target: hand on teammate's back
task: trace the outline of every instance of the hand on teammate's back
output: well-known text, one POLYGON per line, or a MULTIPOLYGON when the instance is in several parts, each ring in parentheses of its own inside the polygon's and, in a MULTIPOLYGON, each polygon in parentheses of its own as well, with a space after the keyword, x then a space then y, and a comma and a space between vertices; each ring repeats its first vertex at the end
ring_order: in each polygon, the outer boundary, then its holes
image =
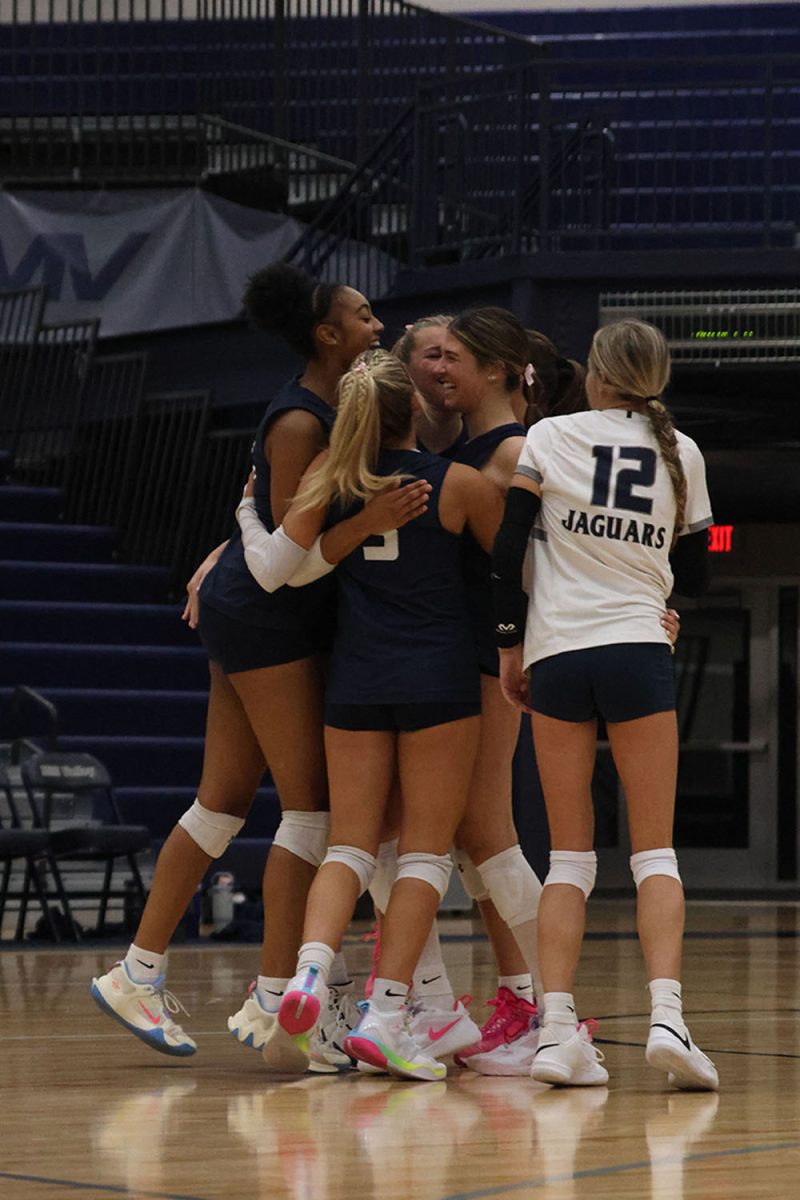
POLYGON ((187 599, 185 607, 181 615, 181 619, 187 621, 191 629, 196 629, 199 621, 199 590, 207 574, 216 564, 227 543, 227 541, 217 547, 207 556, 196 570, 186 585, 187 599))
POLYGON ((426 512, 428 498, 432 490, 431 485, 423 479, 404 485, 399 480, 392 486, 370 498, 365 505, 364 518, 369 527, 369 534, 382 534, 399 528, 426 512))
POLYGON ((673 651, 678 638, 680 630, 680 616, 675 609, 667 608, 661 618, 661 625, 666 631, 670 641, 673 651))

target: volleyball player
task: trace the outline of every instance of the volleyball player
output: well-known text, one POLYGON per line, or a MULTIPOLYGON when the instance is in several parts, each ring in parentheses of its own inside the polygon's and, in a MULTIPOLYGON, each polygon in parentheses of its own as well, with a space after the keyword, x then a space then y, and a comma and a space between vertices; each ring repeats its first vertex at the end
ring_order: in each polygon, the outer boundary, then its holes
POLYGON ((451 459, 454 450, 467 440, 468 434, 461 414, 446 405, 444 388, 440 368, 446 331, 453 317, 445 314, 435 314, 421 318, 406 326, 404 333, 394 344, 392 351, 405 365, 417 391, 418 405, 415 415, 415 427, 419 447, 451 459))
POLYGON ((609 1076, 586 1030, 577 1025, 573 988, 584 928, 585 905, 596 878, 591 780, 596 754, 596 718, 604 717, 614 759, 625 793, 632 852, 631 867, 637 891, 637 921, 651 995, 651 1020, 645 1059, 678 1088, 716 1090, 719 1080, 713 1063, 694 1044, 683 1019, 680 977, 685 902, 672 841, 678 754, 675 694, 668 640, 658 620, 670 591, 697 596, 708 584, 707 529, 712 522, 702 457, 694 441, 676 431, 661 399, 670 371, 667 343, 658 329, 632 319, 600 328, 592 342, 587 383, 590 411, 541 422, 530 429, 509 494, 493 557, 502 691, 517 709, 531 710, 537 761, 548 813, 552 851, 539 911, 539 942, 544 989, 544 1025, 531 1071, 534 1080, 576 1086, 604 1084, 609 1076), (533 529, 533 583, 529 604, 521 587, 523 557, 533 529))
MULTIPOLYGON (((481 1068, 484 1056, 535 1031, 536 915, 540 883, 520 849, 512 815, 512 761, 519 733, 519 716, 509 712, 499 687, 499 663, 494 643, 489 558, 473 540, 466 538, 464 566, 474 639, 478 648, 481 677, 482 713, 480 739, 464 817, 456 834, 456 859, 467 894, 479 903, 497 960, 499 977, 496 997, 488 1003, 495 1010, 485 1025, 480 1039, 458 1055, 458 1061, 481 1068)), ((462 414, 469 438, 454 450, 453 460, 472 466, 504 497, 526 435, 512 401, 521 396, 521 381, 532 383, 526 332, 512 313, 502 308, 484 307, 463 312, 448 326, 439 370, 448 408, 462 414)))
MULTIPOLYGON (((417 450, 413 423, 414 387, 401 363, 392 356, 377 354, 358 364, 341 382, 339 413, 328 456, 310 478, 285 518, 283 532, 297 545, 309 549, 330 508, 334 523, 393 478, 427 480, 432 489, 426 512, 399 531, 342 558, 335 548, 341 535, 338 523, 321 539, 320 550, 329 563, 339 561, 339 623, 326 699, 326 748, 331 794, 331 846, 310 893, 298 970, 280 1006, 279 1025, 266 1042, 263 1056, 277 1068, 302 1069, 307 1059, 308 1038, 327 999, 330 968, 359 894, 369 886, 396 765, 402 797, 397 875, 385 906, 378 973, 365 1017, 345 1045, 355 1057, 414 1080, 442 1078, 446 1069, 408 1035, 406 1002, 410 981, 451 872, 449 849, 463 810, 476 747, 481 688, 461 577, 459 536, 467 524, 484 547, 488 545, 502 505, 499 493, 475 472, 417 450)), ((430 1037, 442 1054, 453 1019, 430 1037)))
POLYGON ((532 391, 524 423, 529 426, 546 417, 587 410, 587 403, 585 388, 585 369, 579 362, 562 356, 552 341, 541 331, 528 328, 528 355, 534 370, 532 391))
MULTIPOLYGON (((257 986, 228 1026, 239 1040, 259 1048, 276 1016, 278 1004, 294 968, 308 889, 328 844, 328 796, 322 735, 322 686, 319 657, 331 647, 335 601, 330 579, 296 593, 265 594, 250 576, 238 533, 199 570, 199 632, 210 659, 210 686, 203 768, 197 799, 173 829, 158 858, 151 891, 134 940, 123 961, 92 982, 92 995, 101 1008, 153 1048, 168 1055, 193 1055, 197 1045, 172 1018, 180 1006, 165 988, 165 955, 174 930, 210 864, 222 854, 243 825, 267 763, 278 793, 282 814, 264 876, 264 940, 257 986)), ((249 282, 243 304, 258 329, 279 334, 306 362, 301 375, 284 386, 269 405, 251 450, 257 478, 256 505, 269 528, 280 522, 306 468, 326 444, 335 416, 336 384, 355 356, 376 342, 383 327, 363 295, 346 285, 317 283, 295 268, 280 264, 257 272, 249 282)), ((404 497, 385 495, 365 515, 377 524, 356 530, 355 544, 368 532, 393 528, 409 516, 396 510, 414 498, 410 492, 404 497)), ((333 983, 346 983, 346 968, 340 960, 333 983)), ((196 597, 191 595, 187 613, 193 619, 196 597)), ((348 1061, 340 1052, 331 1052, 334 1063, 348 1061)))

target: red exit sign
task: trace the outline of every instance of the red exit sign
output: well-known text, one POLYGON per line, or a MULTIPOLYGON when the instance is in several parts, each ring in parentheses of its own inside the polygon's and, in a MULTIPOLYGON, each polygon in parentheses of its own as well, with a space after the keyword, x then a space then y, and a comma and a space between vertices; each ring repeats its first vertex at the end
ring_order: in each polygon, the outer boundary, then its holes
POLYGON ((732 541, 734 529, 734 525, 711 525, 708 530, 709 538, 709 552, 714 553, 730 553, 732 550, 732 541))

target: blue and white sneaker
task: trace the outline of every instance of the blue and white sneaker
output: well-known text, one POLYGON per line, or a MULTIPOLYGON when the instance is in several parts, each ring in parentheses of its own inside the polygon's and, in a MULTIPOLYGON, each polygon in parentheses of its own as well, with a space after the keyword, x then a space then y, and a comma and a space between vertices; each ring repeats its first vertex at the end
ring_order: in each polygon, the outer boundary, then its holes
POLYGON ((196 1044, 172 1018, 170 1014, 186 1011, 174 995, 165 989, 165 976, 159 976, 153 983, 141 984, 132 979, 124 963, 119 962, 106 974, 92 980, 91 995, 100 1008, 154 1050, 172 1056, 191 1056, 197 1051, 196 1044))
POLYGON ((262 1051, 271 1031, 277 1022, 277 1011, 269 1012, 263 1006, 257 991, 257 986, 255 982, 250 985, 247 997, 239 1011, 227 1019, 227 1026, 232 1035, 241 1043, 256 1050, 262 1051))

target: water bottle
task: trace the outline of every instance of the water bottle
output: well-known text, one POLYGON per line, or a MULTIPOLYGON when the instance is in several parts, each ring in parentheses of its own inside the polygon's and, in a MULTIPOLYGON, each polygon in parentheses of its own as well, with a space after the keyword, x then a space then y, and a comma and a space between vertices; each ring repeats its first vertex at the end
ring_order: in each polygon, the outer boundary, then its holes
POLYGON ((213 876, 210 890, 211 898, 211 920, 214 932, 220 931, 232 922, 234 914, 234 876, 229 872, 220 872, 213 876))

